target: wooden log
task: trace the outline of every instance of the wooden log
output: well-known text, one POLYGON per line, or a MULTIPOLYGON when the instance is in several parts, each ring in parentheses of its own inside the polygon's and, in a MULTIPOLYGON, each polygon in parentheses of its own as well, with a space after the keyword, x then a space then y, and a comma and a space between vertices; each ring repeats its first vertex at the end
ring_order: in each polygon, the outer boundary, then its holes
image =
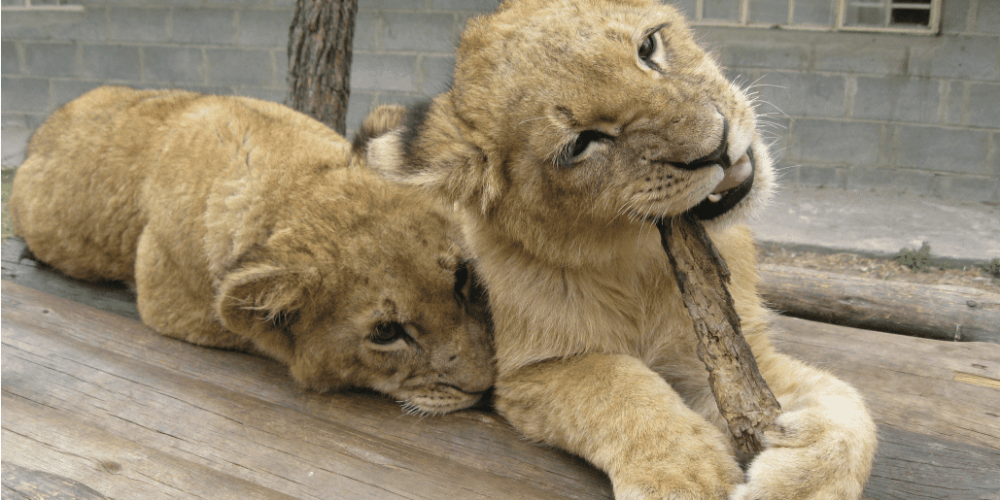
POLYGON ((764 431, 780 414, 780 405, 760 374, 753 353, 742 335, 739 316, 727 287, 730 280, 729 270, 706 233, 700 221, 689 214, 657 222, 662 245, 668 257, 685 306, 691 316, 698 339, 697 354, 708 370, 710 386, 719 408, 738 447, 739 458, 745 461, 763 450, 764 431))
POLYGON ((824 272, 780 266, 762 266, 760 291, 768 305, 784 314, 805 319, 870 330, 944 340, 1000 343, 1000 294, 965 287, 925 285, 864 279, 824 272))

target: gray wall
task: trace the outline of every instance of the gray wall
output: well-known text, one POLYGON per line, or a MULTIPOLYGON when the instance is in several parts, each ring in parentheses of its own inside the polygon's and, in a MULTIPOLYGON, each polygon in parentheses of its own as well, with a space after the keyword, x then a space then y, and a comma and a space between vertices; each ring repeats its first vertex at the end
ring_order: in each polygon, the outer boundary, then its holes
MULTIPOLYGON (((1000 202, 1000 3, 996 0, 944 0, 942 36, 839 33, 741 28, 698 27, 699 38, 720 57, 732 77, 755 86, 775 138, 785 183, 856 189, 903 191, 945 198, 1000 202)), ((55 107, 96 86, 110 82, 144 88, 180 87, 210 93, 247 95, 277 101, 284 101, 287 69, 286 43, 294 0, 74 0, 84 11, 22 12, 4 9, 2 37, 2 91, 3 165, 20 163, 26 138, 55 107)), ((455 43, 466 18, 494 8, 497 0, 359 0, 348 129, 355 129, 372 104, 386 102, 408 103, 444 90, 450 77, 455 43)), ((25 0, 3 0, 3 6, 23 5, 25 0)))

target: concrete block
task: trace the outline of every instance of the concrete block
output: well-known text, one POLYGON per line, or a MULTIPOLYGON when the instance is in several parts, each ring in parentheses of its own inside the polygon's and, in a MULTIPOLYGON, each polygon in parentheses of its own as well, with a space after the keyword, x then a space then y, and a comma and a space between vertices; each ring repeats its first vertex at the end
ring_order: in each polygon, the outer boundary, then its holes
POLYGON ((922 195, 927 195, 931 194, 935 176, 932 172, 916 170, 899 169, 887 167, 857 166, 847 170, 846 188, 856 190, 873 188, 884 192, 899 193, 908 193, 922 195))
POLYGON ((381 19, 379 15, 372 11, 363 11, 359 10, 355 19, 355 32, 353 42, 353 50, 358 51, 376 51, 378 47, 381 19))
POLYGON ((134 46, 110 45, 83 45, 81 49, 81 58, 80 73, 82 77, 99 80, 137 81, 141 79, 141 73, 139 48, 134 46))
POLYGON ((979 33, 1000 34, 1000 6, 995 1, 981 0, 980 1, 975 18, 975 31, 979 33))
POLYGON ((276 50, 272 50, 272 56, 275 61, 275 72, 274 79, 272 82, 273 85, 287 86, 289 71, 289 61, 287 49, 280 49, 276 50))
POLYGON ((49 111, 49 80, 41 78, 11 77, 3 76, 2 81, 3 90, 0 94, 0 107, 6 112, 45 113, 49 111))
POLYGON ((875 123, 810 119, 797 119, 793 124, 789 139, 789 160, 797 160, 804 163, 813 162, 820 162, 832 164, 869 165, 877 164, 882 125, 875 123))
POLYGON ((723 65, 727 66, 743 68, 794 69, 806 69, 809 65, 810 54, 808 45, 795 43, 763 42, 740 42, 736 41, 723 47, 721 60, 723 65))
MULTIPOLYGON (((277 2, 270 0, 201 0, 203 1, 194 0, 190 5, 196 7, 206 5, 214 7, 228 7, 240 9, 245 8, 294 8, 295 4, 294 0, 290 2, 277 2)), ((190 0, 170 0, 173 1, 192 1, 190 0)), ((163 0, 146 0, 158 2, 163 0)))
POLYGON ((359 10, 393 10, 416 11, 421 11, 425 9, 427 5, 427 0, 359 0, 359 10))
POLYGON ((856 93, 854 97, 853 117, 883 120, 929 123, 939 123, 938 111, 942 100, 941 91, 941 82, 934 80, 899 77, 858 77, 856 93))
POLYGON ((104 41, 108 39, 108 29, 106 15, 107 6, 103 5, 88 6, 82 14, 82 19, 72 22, 54 24, 43 27, 46 33, 46 37, 55 40, 71 40, 79 42, 104 41))
POLYGON ((977 126, 995 128, 1000 128, 1000 84, 992 83, 971 83, 969 87, 968 110, 968 125, 977 126))
POLYGON ((95 88, 104 85, 106 82, 98 81, 91 81, 69 80, 55 79, 50 82, 53 109, 58 107, 95 88))
POLYGON ((119 42, 163 42, 169 40, 168 31, 168 19, 170 15, 170 10, 165 8, 139 8, 114 6, 108 9, 108 34, 109 40, 119 42))
POLYGON ((0 149, 2 149, 2 166, 6 168, 20 166, 24 160, 28 142, 32 133, 31 129, 20 127, 5 126, 2 127, 2 139, 0 139, 0 149))
POLYGON ((353 136, 360 127, 364 119, 373 107, 374 93, 366 92, 351 92, 348 103, 347 115, 345 120, 346 124, 347 137, 353 140, 353 136))
POLYGON ((798 185, 821 187, 840 189, 845 189, 846 185, 846 175, 844 167, 806 164, 798 167, 798 185))
POLYGON ((815 70, 868 74, 887 75, 905 75, 907 60, 906 46, 892 46, 876 43, 880 40, 873 38, 862 42, 852 39, 843 43, 832 42, 817 44, 815 51, 815 70))
POLYGON ((962 33, 968 31, 967 21, 971 0, 950 0, 947 2, 942 2, 941 9, 941 31, 945 34, 962 33))
POLYGON ((782 25, 788 23, 789 4, 787 0, 758 0, 748 4, 748 19, 750 23, 757 24, 782 25))
POLYGON ((198 44, 232 44, 236 36, 235 9, 198 7, 200 8, 177 8, 173 10, 173 26, 171 39, 176 42, 198 44))
POLYGON ((430 10, 453 11, 471 11, 483 13, 495 11, 500 2, 499 0, 431 0, 430 10))
POLYGON ((213 84, 228 84, 266 86, 272 83, 275 72, 275 62, 270 51, 262 49, 206 49, 206 60, 208 71, 209 82, 213 84))
POLYGON ((194 83, 204 83, 206 70, 202 49, 195 48, 150 46, 142 48, 144 66, 142 78, 145 82, 165 84, 194 83))
POLYGON ((2 61, 2 75, 15 75, 20 73, 20 66, 17 43, 13 41, 3 40, 1 45, 2 47, 2 54, 0 54, 0 61, 2 61))
POLYGON ((739 21, 740 17, 740 2, 737 0, 703 0, 703 19, 707 19, 727 21, 739 21))
POLYGON ((76 45, 71 43, 28 42, 23 44, 24 58, 23 72, 28 75, 37 76, 74 76, 77 70, 76 45))
POLYGON ((18 128, 27 129, 27 115, 23 113, 8 112, 4 112, 0 113, 0 126, 14 129, 18 128))
POLYGON ((829 75, 802 73, 785 73, 767 72, 753 90, 759 92, 759 98, 771 104, 790 116, 829 117, 845 116, 847 111, 846 100, 846 77, 839 75, 829 75))
POLYGON ((826 1, 810 1, 806 2, 796 2, 793 14, 793 23, 798 24, 818 25, 819 26, 830 27, 834 26, 835 14, 834 2, 826 1))
POLYGON ((457 43, 458 34, 455 24, 455 16, 451 14, 425 13, 402 13, 384 12, 382 16, 382 49, 389 51, 453 54, 457 43))
POLYGON ((987 165, 987 156, 990 145, 989 132, 976 130, 900 125, 890 141, 889 150, 889 157, 892 165, 909 168, 918 168, 936 171, 980 175, 994 173, 987 165))
POLYGON ((967 118, 966 113, 968 102, 968 82, 956 81, 947 82, 947 102, 945 108, 945 123, 952 124, 964 124, 967 118))
POLYGON ((26 0, 2 0, 2 3, 0 3, 0 6, 5 7, 26 7, 26 0))
MULTIPOLYGON (((293 17, 293 11, 289 9, 271 10, 248 9, 238 11, 238 18, 237 43, 241 45, 273 48, 278 47, 287 48, 289 37, 289 30, 293 17)), ((358 40, 357 27, 357 17, 356 24, 355 40, 358 40)))
POLYGON ((954 175, 939 175, 934 178, 933 195, 941 198, 977 202, 987 202, 996 203, 1000 202, 1000 179, 993 177, 954 175))
POLYGON ((433 96, 446 91, 450 86, 453 81, 453 74, 455 61, 454 57, 425 56, 420 58, 419 63, 419 80, 418 89, 424 94, 433 96))
POLYGON ((909 70, 911 75, 929 77, 994 81, 1000 79, 1000 60, 997 56, 999 44, 997 37, 966 36, 936 38, 933 44, 914 46, 910 49, 909 70))
POLYGON ((352 89, 376 91, 416 92, 416 56, 386 55, 355 54, 353 58, 350 83, 352 89))

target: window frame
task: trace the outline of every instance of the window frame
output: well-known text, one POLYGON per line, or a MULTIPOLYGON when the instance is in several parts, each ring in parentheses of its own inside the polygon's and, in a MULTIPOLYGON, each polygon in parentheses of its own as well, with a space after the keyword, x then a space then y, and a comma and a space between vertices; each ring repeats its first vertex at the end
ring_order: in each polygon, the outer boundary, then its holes
POLYGON ((705 0, 695 0, 695 16, 691 23, 698 26, 733 27, 744 27, 760 29, 770 29, 777 26, 781 29, 802 31, 887 33, 917 35, 936 35, 940 33, 941 25, 941 9, 943 0, 930 0, 930 4, 911 2, 893 4, 891 0, 826 0, 832 3, 833 19, 831 25, 810 24, 793 22, 796 2, 805 2, 817 0, 788 0, 789 4, 788 15, 784 23, 755 23, 749 21, 750 3, 756 0, 739 0, 739 20, 704 18, 705 0), (848 6, 853 3, 869 3, 873 7, 887 8, 886 26, 857 25, 845 24, 848 6), (891 15, 891 10, 895 7, 927 7, 930 12, 928 25, 915 25, 911 27, 904 27, 888 25, 891 15))

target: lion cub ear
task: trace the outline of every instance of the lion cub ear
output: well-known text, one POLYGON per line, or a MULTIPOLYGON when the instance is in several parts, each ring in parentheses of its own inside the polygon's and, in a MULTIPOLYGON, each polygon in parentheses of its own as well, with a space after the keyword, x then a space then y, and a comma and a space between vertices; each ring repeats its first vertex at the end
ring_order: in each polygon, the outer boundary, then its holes
POLYGON ((406 118, 396 129, 372 139, 368 145, 366 160, 367 165, 384 177, 393 181, 426 188, 452 202, 463 202, 472 206, 481 205, 485 212, 503 190, 505 185, 501 169, 491 163, 499 158, 489 158, 481 148, 476 145, 475 134, 455 114, 449 95, 445 93, 431 101, 418 104, 408 109, 406 118))
POLYGON ((292 325, 298 321, 311 294, 318 286, 321 280, 318 270, 312 267, 293 268, 264 264, 256 264, 241 268, 225 276, 219 285, 215 308, 226 329, 249 337, 263 351, 282 360, 289 360, 294 352, 295 339, 291 332, 292 325))

